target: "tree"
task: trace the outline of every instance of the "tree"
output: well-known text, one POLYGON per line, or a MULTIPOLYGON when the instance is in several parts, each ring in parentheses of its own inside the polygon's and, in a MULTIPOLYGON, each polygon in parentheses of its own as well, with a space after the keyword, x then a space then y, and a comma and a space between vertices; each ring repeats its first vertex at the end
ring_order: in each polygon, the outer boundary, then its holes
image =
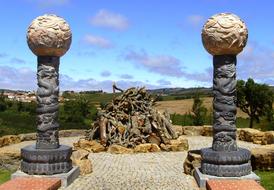
POLYGON ((194 102, 192 107, 192 111, 194 115, 193 119, 193 123, 194 125, 198 125, 199 126, 204 125, 206 116, 207 110, 202 104, 203 102, 201 98, 200 100, 200 96, 198 92, 196 92, 194 96, 194 102))
POLYGON ((87 118, 91 112, 94 106, 89 103, 91 102, 84 98, 79 96, 80 97, 77 97, 73 100, 65 101, 64 104, 64 108, 65 120, 69 122, 76 122, 83 123, 85 118, 87 118))
POLYGON ((247 113, 250 118, 249 128, 253 128, 253 123, 255 120, 258 124, 259 123, 262 116, 267 116, 268 120, 272 120, 273 114, 272 103, 273 105, 273 93, 269 86, 265 84, 261 84, 255 83, 253 79, 249 78, 246 82, 242 80, 238 80, 237 83, 237 107, 239 107, 243 112, 247 113))
POLYGON ((0 112, 2 112, 6 110, 7 109, 7 105, 5 97, 3 91, 2 91, 0 95, 0 112))

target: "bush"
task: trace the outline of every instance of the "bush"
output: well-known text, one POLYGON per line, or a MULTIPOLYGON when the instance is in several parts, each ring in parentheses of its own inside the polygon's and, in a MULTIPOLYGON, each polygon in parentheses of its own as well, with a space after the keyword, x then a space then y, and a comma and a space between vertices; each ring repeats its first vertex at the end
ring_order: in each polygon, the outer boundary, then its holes
POLYGON ((63 117, 66 122, 75 122, 84 123, 85 118, 92 117, 94 118, 97 112, 97 110, 94 105, 90 103, 87 99, 79 97, 75 99, 67 101, 64 102, 63 111, 63 117))
POLYGON ((205 123, 206 118, 207 110, 202 104, 203 102, 201 98, 200 100, 200 96, 197 92, 194 97, 194 102, 192 107, 192 111, 194 115, 193 118, 193 124, 199 126, 204 125, 205 123))
POLYGON ((3 94, 3 91, 0 96, 0 112, 2 112, 6 110, 7 108, 7 104, 5 98, 3 94))

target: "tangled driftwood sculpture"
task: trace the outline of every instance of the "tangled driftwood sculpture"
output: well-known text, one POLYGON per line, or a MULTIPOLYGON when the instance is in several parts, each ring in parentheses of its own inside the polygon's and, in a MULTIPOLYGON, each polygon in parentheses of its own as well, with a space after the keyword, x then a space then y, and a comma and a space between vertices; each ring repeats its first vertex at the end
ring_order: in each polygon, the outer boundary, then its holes
POLYGON ((177 138, 177 135, 174 131, 168 113, 166 112, 162 114, 154 108, 154 99, 146 92, 145 88, 131 88, 123 91, 121 95, 115 98, 103 109, 98 111, 98 118, 92 126, 91 130, 89 130, 86 136, 87 140, 99 139, 102 144, 107 146, 111 144, 118 144, 127 147, 134 147, 139 144, 150 142, 155 142, 169 144, 169 140, 177 138))

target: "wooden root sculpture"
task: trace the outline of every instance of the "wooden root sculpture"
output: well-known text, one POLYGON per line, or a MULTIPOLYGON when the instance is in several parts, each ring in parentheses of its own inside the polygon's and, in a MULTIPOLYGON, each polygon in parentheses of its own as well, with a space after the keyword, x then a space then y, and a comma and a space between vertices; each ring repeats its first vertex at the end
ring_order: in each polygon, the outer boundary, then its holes
POLYGON ((144 143, 150 142, 150 138, 155 138, 159 139, 160 143, 168 144, 170 139, 177 138, 177 135, 172 128, 172 125, 168 113, 161 114, 154 107, 154 101, 152 97, 146 92, 145 88, 130 88, 122 93, 121 95, 115 98, 102 110, 98 111, 98 117, 97 121, 93 124, 86 137, 89 140, 96 139, 100 140, 101 144, 106 145, 115 144, 119 144, 126 147, 134 147, 139 144, 144 143))

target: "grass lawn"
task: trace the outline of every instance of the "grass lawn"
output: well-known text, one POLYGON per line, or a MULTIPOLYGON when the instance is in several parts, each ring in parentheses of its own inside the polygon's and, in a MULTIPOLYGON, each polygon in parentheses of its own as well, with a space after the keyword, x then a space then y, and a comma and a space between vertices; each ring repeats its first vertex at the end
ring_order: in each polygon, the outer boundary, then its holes
POLYGON ((267 190, 274 190, 274 171, 255 171, 256 174, 261 177, 261 185, 267 190))
POLYGON ((7 170, 0 169, 0 184, 1 184, 9 180, 12 173, 11 171, 7 170))

